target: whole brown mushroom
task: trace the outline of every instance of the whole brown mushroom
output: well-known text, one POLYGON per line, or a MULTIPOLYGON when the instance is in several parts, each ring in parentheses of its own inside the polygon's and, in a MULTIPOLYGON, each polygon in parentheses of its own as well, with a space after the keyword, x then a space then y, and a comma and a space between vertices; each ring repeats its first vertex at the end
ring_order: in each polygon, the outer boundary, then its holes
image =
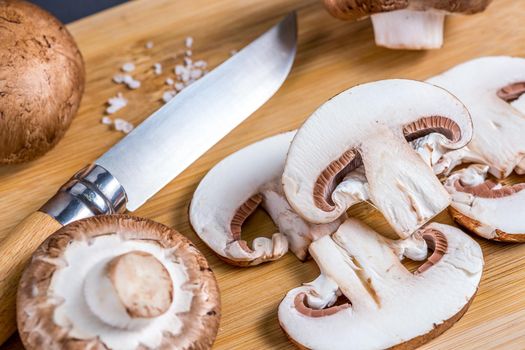
POLYGON ((35 5, 24 1, 12 0, 0 0, 0 164, 25 162, 42 155, 50 149, 62 138, 78 108, 84 88, 85 74, 82 56, 72 37, 63 24, 49 13, 35 5))

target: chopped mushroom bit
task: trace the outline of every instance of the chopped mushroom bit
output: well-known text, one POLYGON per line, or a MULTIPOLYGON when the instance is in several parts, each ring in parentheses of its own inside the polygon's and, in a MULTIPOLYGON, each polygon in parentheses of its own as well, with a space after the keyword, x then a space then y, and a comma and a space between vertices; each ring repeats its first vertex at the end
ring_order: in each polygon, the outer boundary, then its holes
POLYGON ((127 105, 128 101, 123 97, 122 93, 118 93, 115 97, 110 98, 107 103, 109 105, 106 109, 106 113, 109 114, 113 114, 127 105))
MULTIPOLYGON (((401 264, 399 254, 391 245, 400 245, 383 237, 356 219, 347 219, 334 234, 324 236, 310 245, 309 251, 322 273, 315 281, 289 291, 280 304, 278 314, 280 325, 290 338, 301 347, 318 350, 375 349, 385 349, 400 346, 409 349, 422 345, 449 328, 465 313, 478 288, 483 268, 483 254, 477 243, 455 227, 433 223, 418 232, 417 241, 423 239, 433 252, 415 273, 411 273, 401 264), (337 297, 347 301, 336 303, 337 297), (429 302, 434 307, 428 308, 429 302)), ((416 251, 424 251, 421 246, 416 251)))
POLYGON ((128 73, 129 73, 135 70, 135 64, 131 62, 126 62, 121 68, 122 71, 128 73))
POLYGON ((162 73, 162 67, 161 63, 155 63, 153 66, 155 76, 156 75, 161 75, 162 73))

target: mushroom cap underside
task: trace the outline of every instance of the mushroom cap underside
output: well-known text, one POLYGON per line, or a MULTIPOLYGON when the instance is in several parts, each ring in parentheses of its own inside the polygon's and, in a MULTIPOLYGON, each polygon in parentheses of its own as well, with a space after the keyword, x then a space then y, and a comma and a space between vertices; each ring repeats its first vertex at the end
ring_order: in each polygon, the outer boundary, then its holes
POLYGON ((218 287, 214 276, 206 260, 190 241, 174 230, 153 221, 124 215, 111 215, 90 218, 71 223, 50 236, 35 252, 30 263, 22 275, 17 295, 17 314, 19 333, 26 349, 101 348, 124 349, 138 349, 143 347, 172 349, 210 348, 217 334, 220 316, 220 300, 218 287), (125 289, 126 278, 141 279, 143 283, 136 283, 130 280, 125 289), (129 316, 127 324, 112 324, 123 320, 122 316, 129 316), (125 315, 119 315, 120 304, 125 305, 125 315), (116 296, 113 303, 105 303, 103 299, 116 296), (156 273, 159 279, 152 279, 150 273, 156 273), (88 281, 95 276, 95 283, 88 281), (144 284, 152 283, 156 288, 144 284), (136 272, 130 275, 130 269, 136 272))

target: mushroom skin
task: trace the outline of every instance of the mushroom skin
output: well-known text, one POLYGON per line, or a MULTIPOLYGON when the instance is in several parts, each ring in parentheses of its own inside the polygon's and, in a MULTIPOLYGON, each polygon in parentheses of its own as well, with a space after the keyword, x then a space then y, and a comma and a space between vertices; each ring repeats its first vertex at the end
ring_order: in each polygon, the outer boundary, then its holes
POLYGON ((452 326, 466 311, 478 288, 484 263, 481 249, 475 241, 455 227, 436 223, 431 223, 417 233, 433 252, 414 274, 409 272, 402 264, 392 246, 392 241, 388 240, 357 220, 351 218, 344 222, 333 235, 324 237, 310 244, 310 252, 321 270, 321 275, 314 282, 294 289, 287 293, 279 307, 278 316, 282 328, 300 348, 321 350, 356 349, 414 349, 436 337, 452 326), (339 295, 349 299, 343 303, 335 303, 339 295), (319 300, 331 300, 325 304, 316 302, 319 300))
POLYGON ((220 300, 218 287, 214 276, 205 259, 190 241, 174 230, 153 221, 124 215, 111 215, 93 217, 69 224, 50 236, 35 252, 20 281, 17 298, 17 317, 20 336, 26 349, 138 349, 151 348, 174 349, 210 349, 218 329, 220 314, 220 300))
POLYGON ((462 226, 484 238, 497 241, 525 243, 525 219, 522 214, 525 210, 525 183, 513 185, 502 185, 487 179, 488 165, 474 164, 468 167, 453 173, 446 179, 445 187, 452 196, 452 202, 449 210, 454 219, 462 226))
POLYGON ((334 232, 342 221, 336 218, 330 223, 319 225, 308 223, 292 210, 284 195, 280 179, 283 171, 287 150, 296 131, 291 131, 267 138, 250 145, 230 155, 213 167, 201 181, 195 192, 190 205, 189 213, 191 225, 199 237, 221 258, 231 264, 241 266, 251 266, 278 259, 287 252, 289 247, 300 260, 307 259, 308 245, 315 239, 334 232), (273 234, 271 238, 261 237, 254 239, 251 247, 242 239, 241 230, 244 220, 256 210, 259 205, 269 214, 279 231, 273 234))
POLYGON ((0 23, 2 27, 0 31, 0 109, 0 164, 24 162, 39 157, 52 148, 62 137, 69 126, 79 106, 84 87, 85 77, 84 64, 81 54, 72 37, 63 24, 49 13, 37 6, 25 1, 15 0, 0 0, 0 23))
POLYGON ((357 20, 371 15, 376 44, 382 46, 393 49, 414 49, 419 50, 440 48, 443 44, 443 31, 445 15, 453 13, 472 14, 484 11, 492 0, 372 0, 323 0, 324 4, 329 13, 335 17, 344 20, 357 20))
POLYGON ((289 149, 282 179, 285 194, 292 208, 306 220, 313 223, 328 223, 341 216, 351 206, 357 202, 354 197, 337 196, 345 182, 340 180, 363 165, 367 184, 369 201, 381 212, 400 238, 406 238, 449 205, 450 197, 437 178, 426 160, 413 149, 415 140, 437 134, 426 140, 433 140, 433 147, 439 149, 432 157, 436 162, 435 156, 465 146, 471 138, 472 126, 468 111, 461 102, 445 90, 432 85, 416 81, 395 79, 375 82, 356 86, 341 93, 324 104, 310 116, 298 131, 289 149))

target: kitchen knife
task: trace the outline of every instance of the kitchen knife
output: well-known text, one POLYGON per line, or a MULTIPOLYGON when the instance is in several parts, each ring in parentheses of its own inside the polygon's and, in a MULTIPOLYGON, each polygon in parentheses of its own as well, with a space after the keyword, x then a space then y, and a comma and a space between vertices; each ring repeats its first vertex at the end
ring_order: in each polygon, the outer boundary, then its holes
POLYGON ((278 90, 289 73, 295 56, 297 35, 296 15, 292 13, 271 29, 208 74, 182 91, 173 99, 146 119, 143 123, 89 166, 79 172, 71 179, 38 211, 30 215, 13 230, 0 244, 0 345, 4 342, 16 329, 15 300, 18 281, 26 262, 34 251, 50 234, 69 222, 96 215, 122 212, 126 210, 134 211, 256 110, 278 90))

